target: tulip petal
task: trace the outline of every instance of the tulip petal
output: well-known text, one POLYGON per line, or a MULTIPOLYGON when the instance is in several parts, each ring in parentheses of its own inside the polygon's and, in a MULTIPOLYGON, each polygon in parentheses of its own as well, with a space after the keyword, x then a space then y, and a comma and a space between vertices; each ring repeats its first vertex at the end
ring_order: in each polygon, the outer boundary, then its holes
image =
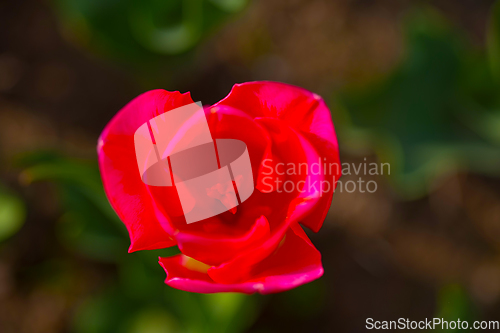
POLYGON ((216 236, 212 237, 207 237, 207 233, 203 234, 204 235, 183 232, 179 232, 176 237, 181 252, 200 261, 212 264, 216 264, 229 260, 240 253, 252 248, 258 247, 269 238, 270 234, 269 223, 265 218, 261 217, 255 221, 251 229, 240 237, 227 237, 221 238, 216 236))
POLYGON ((136 98, 121 110, 106 127, 99 140, 98 147, 99 164, 105 189, 111 204, 128 229, 131 240, 130 251, 156 249, 177 245, 183 254, 167 258, 160 258, 160 263, 167 273, 166 283, 175 288, 195 292, 209 293, 216 292, 271 293, 287 290, 322 276, 321 256, 307 237, 299 223, 315 231, 320 229, 331 202, 334 188, 341 172, 336 138, 330 113, 324 101, 317 95, 301 88, 277 82, 250 82, 235 85, 227 97, 215 105, 204 110, 213 139, 237 139, 246 143, 252 166, 255 188, 254 193, 233 211, 229 211, 196 223, 186 224, 175 187, 148 186, 141 180, 135 154, 134 133, 144 123, 160 114, 193 102, 189 94, 159 90, 150 91, 136 98), (325 166, 321 165, 323 174, 293 175, 276 172, 280 163, 305 164, 309 171, 312 163, 324 162, 335 167, 328 175, 325 166), (298 182, 303 181, 326 181, 330 187, 324 194, 316 187, 298 190, 298 182), (290 192, 282 191, 286 179, 297 187, 290 192), (277 185, 268 186, 268 180, 277 185), (271 174, 264 174, 271 168, 271 174))
MULTIPOLYGON (((301 222, 316 233, 320 229, 328 211, 333 195, 333 189, 341 175, 338 145, 330 112, 324 101, 320 96, 302 88, 287 84, 268 81, 257 81, 236 84, 228 95, 214 106, 229 106, 240 110, 255 118, 274 118, 282 120, 298 131, 313 145, 328 167, 329 177, 332 190, 321 198, 319 206, 323 206, 327 209, 317 210, 301 222)), ((257 185, 262 187, 261 182, 257 185)))
POLYGON ((140 250, 165 248, 177 244, 163 229, 155 216, 152 205, 154 198, 152 198, 148 190, 149 186, 143 183, 139 174, 135 153, 134 140, 134 133, 140 126, 150 119, 169 110, 192 103, 189 93, 183 94, 176 92, 168 92, 164 90, 153 90, 140 95, 124 107, 108 124, 99 138, 98 147, 98 158, 102 179, 106 193, 111 204, 128 229, 131 241, 129 252, 140 250))
POLYGON ((338 146, 333 124, 329 110, 322 98, 318 95, 300 87, 278 82, 266 81, 258 81, 254 82, 248 82, 234 85, 230 93, 222 100, 214 105, 214 107, 223 105, 232 107, 241 110, 254 118, 261 117, 266 117, 277 118, 285 121, 292 127, 302 132, 313 134, 331 143, 335 146, 338 146))
POLYGON ((257 292, 264 294, 275 293, 291 289, 314 280, 322 276, 323 272, 320 253, 312 244, 298 224, 288 231, 279 248, 270 256, 254 267, 252 278, 242 282, 229 284, 216 283, 205 271, 203 264, 196 266, 190 264, 189 258, 183 255, 178 255, 165 258, 159 258, 159 262, 166 272, 167 276, 165 283, 172 287, 186 291, 202 293, 229 292, 238 292, 250 294, 257 292))
MULTIPOLYGON (((320 182, 324 176, 310 172, 302 171, 306 174, 287 175, 288 179, 297 185, 295 189, 289 192, 284 187, 280 192, 264 193, 256 193, 255 196, 260 196, 273 203, 273 212, 265 216, 269 221, 271 228, 271 236, 259 246, 250 248, 247 251, 233 254, 232 259, 210 269, 209 274, 215 281, 223 283, 234 283, 248 279, 251 273, 252 267, 272 253, 276 248, 289 227, 305 219, 315 208, 327 210, 329 205, 316 206, 321 198, 321 193, 319 187, 320 182), (310 189, 306 185, 300 192, 297 183, 304 180, 304 184, 316 184, 310 189)), ((318 156, 314 149, 301 135, 279 120, 271 118, 259 118, 258 121, 263 127, 268 129, 273 142, 278 142, 282 136, 284 141, 279 144, 281 157, 288 162, 292 162, 296 165, 304 163, 309 167, 314 163, 318 163, 318 156)), ((246 207, 244 202, 241 207, 246 207)))

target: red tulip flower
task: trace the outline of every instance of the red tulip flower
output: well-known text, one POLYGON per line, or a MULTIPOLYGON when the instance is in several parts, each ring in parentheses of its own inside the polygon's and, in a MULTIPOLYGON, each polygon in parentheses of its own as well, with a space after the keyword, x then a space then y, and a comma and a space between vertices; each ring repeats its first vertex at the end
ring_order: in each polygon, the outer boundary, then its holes
POLYGON ((193 102, 189 93, 170 92, 163 90, 153 90, 140 95, 123 108, 107 125, 100 137, 98 145, 99 164, 105 190, 111 204, 127 228, 131 239, 129 251, 150 250, 178 246, 182 254, 158 259, 167 274, 165 283, 175 288, 191 292, 210 293, 216 292, 271 293, 287 290, 319 278, 323 273, 320 253, 311 242, 302 228, 304 226, 316 232, 320 229, 330 206, 336 183, 340 175, 338 145, 330 113, 325 103, 318 95, 298 87, 276 82, 250 82, 235 85, 229 95, 213 106, 203 108, 213 139, 237 139, 246 144, 250 158, 255 189, 251 196, 235 208, 195 223, 186 223, 175 187, 150 186, 142 181, 137 162, 134 144, 134 134, 140 126, 157 116, 193 102), (311 172, 315 163, 318 170, 311 172))

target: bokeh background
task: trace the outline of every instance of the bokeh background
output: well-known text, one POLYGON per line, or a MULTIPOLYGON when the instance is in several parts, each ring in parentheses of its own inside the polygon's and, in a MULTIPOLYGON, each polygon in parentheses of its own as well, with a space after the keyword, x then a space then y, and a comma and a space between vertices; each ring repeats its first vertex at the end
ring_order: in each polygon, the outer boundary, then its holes
MULTIPOLYGON (((367 318, 382 320, 441 318, 449 320, 500 320, 500 2, 489 0, 253 0, 1 0, 0 5, 0 333, 75 332, 79 333, 246 332, 362 332, 367 318), (377 193, 336 192, 330 213, 320 233, 309 235, 322 254, 325 272, 321 279, 287 292, 270 296, 230 294, 200 295, 175 290, 163 284, 164 271, 157 263, 157 257, 175 254, 175 249, 128 254, 127 232, 106 201, 97 168, 95 148, 98 135, 113 115, 133 97, 151 88, 191 91, 193 98, 209 105, 224 97, 235 83, 254 80, 276 80, 298 85, 322 95, 331 109, 339 139, 342 163, 383 162, 391 163, 391 175, 367 177, 378 182, 377 193)), ((354 174, 341 180, 358 179, 354 174)))

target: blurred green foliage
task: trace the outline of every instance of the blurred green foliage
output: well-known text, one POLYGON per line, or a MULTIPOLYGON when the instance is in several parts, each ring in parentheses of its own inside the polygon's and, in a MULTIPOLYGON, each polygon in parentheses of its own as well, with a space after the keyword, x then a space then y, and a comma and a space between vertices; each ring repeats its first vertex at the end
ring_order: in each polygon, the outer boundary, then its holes
POLYGON ((164 284, 165 274, 158 262, 158 256, 168 256, 180 253, 176 247, 161 250, 127 253, 129 241, 125 226, 120 221, 110 206, 103 190, 96 161, 89 161, 66 158, 59 154, 51 152, 39 152, 22 156, 17 164, 25 169, 21 175, 23 182, 49 181, 57 186, 63 212, 57 228, 58 240, 71 252, 87 260, 112 264, 116 266, 118 282, 103 286, 99 292, 88 296, 78 309, 74 317, 73 328, 76 333, 98 333, 121 332, 125 333, 198 332, 240 332, 253 322, 257 313, 257 299, 253 296, 229 293, 207 295, 190 293, 170 288, 164 284))
POLYGON ((142 72, 148 68, 157 73, 160 68, 175 68, 186 62, 189 58, 186 53, 232 15, 242 10, 246 4, 246 0, 128 0, 121 1, 113 0, 54 0, 54 4, 63 27, 63 31, 69 39, 86 48, 119 62, 130 65, 141 66, 142 72))
MULTIPOLYGON (((347 112, 346 121, 339 126, 341 134, 345 135, 343 142, 348 146, 370 146, 377 154, 380 160, 391 164, 391 175, 388 179, 402 195, 408 198, 416 198, 426 194, 435 180, 445 173, 466 170, 496 176, 500 176, 500 105, 499 82, 494 79, 494 69, 499 58, 494 51, 498 44, 496 33, 491 33, 491 67, 486 53, 471 46, 460 33, 450 26, 443 17, 430 8, 421 8, 410 15, 405 28, 406 53, 400 65, 387 77, 366 87, 347 88, 339 95, 339 103, 347 112)), ((500 17, 497 5, 492 20, 492 29, 496 31, 500 17)))
POLYGON ((7 190, 7 189, 0 186, 0 242, 8 238, 13 235, 21 228, 25 221, 26 209, 24 204, 22 200, 16 195, 7 190))
POLYGON ((487 40, 488 46, 489 58, 492 70, 497 81, 500 81, 500 3, 498 0, 493 7, 491 13, 490 21, 489 23, 487 40))
MULTIPOLYGON (((434 318, 438 318, 448 322, 460 320, 468 322, 468 324, 472 326, 472 324, 476 318, 476 311, 471 300, 466 291, 463 287, 457 284, 449 284, 451 285, 446 285, 441 288, 438 294, 437 303, 437 310, 434 318)), ((458 330, 444 327, 442 325, 436 330, 446 332, 450 332, 458 330)))

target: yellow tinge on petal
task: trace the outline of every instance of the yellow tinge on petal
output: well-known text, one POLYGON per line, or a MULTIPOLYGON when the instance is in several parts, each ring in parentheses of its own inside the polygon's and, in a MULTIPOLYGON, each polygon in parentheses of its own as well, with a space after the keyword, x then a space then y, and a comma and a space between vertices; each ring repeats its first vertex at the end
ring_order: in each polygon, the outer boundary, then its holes
POLYGON ((187 268, 191 270, 196 271, 203 273, 207 273, 208 269, 212 266, 210 266, 202 262, 190 257, 183 255, 182 265, 187 268))

